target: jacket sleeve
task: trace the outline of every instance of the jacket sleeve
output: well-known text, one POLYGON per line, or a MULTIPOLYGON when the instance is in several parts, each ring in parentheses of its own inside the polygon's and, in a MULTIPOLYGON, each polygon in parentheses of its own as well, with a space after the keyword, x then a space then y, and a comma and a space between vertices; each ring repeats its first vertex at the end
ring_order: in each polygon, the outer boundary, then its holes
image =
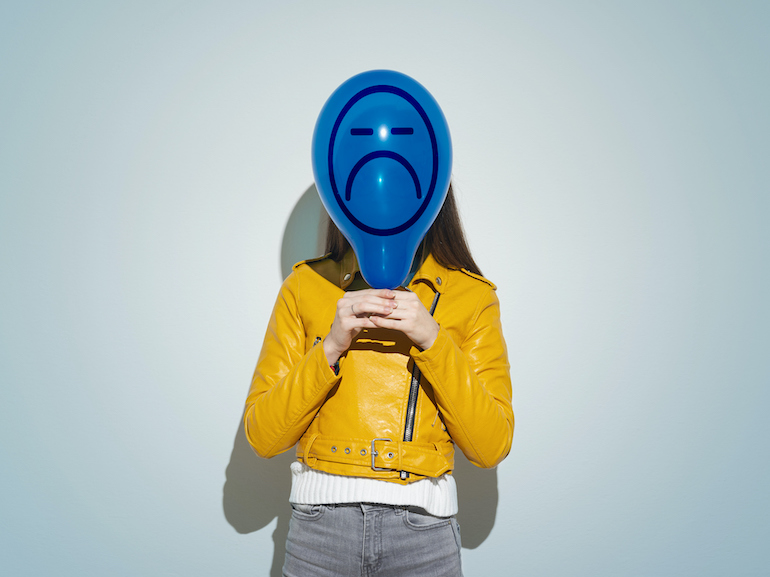
POLYGON ((463 342, 456 343, 448 331, 441 327, 437 339, 426 351, 412 350, 412 356, 421 371, 432 385, 436 401, 450 436, 471 462, 480 467, 489 468, 496 466, 506 457, 511 448, 514 425, 510 368, 500 319, 499 302, 494 291, 489 289, 478 303, 463 342))
POLYGON ((305 333, 299 309, 299 275, 295 272, 290 275, 283 284, 273 310, 245 406, 244 423, 246 437, 257 454, 262 457, 269 458, 286 451, 296 443, 312 421, 327 395, 338 379, 328 365, 322 346, 316 345, 306 352, 305 333))

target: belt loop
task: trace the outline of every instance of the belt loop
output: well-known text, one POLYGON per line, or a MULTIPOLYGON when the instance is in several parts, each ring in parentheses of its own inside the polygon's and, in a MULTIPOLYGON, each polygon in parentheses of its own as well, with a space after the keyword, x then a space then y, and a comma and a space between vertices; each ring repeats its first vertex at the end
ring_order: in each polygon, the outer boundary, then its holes
POLYGON ((319 435, 314 433, 309 439, 305 447, 303 458, 306 465, 312 468, 317 462, 317 457, 310 457, 311 448, 313 444, 319 435))

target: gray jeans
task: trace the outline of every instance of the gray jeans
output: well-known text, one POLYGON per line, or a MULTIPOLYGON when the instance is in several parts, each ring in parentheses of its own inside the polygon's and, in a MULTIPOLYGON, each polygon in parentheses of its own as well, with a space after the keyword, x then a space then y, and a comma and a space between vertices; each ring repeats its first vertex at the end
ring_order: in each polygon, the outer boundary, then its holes
POLYGON ((283 573, 285 577, 406 577, 410 576, 431 577, 462 577, 460 552, 461 546, 459 527, 454 517, 447 518, 435 517, 418 508, 368 504, 345 504, 341 505, 292 505, 292 515, 286 546, 286 555, 283 573))

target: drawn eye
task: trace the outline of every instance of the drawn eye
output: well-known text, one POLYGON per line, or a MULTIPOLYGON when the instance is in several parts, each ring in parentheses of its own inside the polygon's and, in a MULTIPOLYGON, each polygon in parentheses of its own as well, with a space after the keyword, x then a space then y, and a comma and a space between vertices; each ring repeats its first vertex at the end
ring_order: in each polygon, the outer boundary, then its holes
POLYGON ((394 135, 411 135, 414 133, 414 129, 411 127, 395 127, 391 129, 391 134, 394 135))
POLYGON ((358 136, 366 136, 373 135, 373 129, 369 128, 351 128, 350 133, 351 135, 358 136))

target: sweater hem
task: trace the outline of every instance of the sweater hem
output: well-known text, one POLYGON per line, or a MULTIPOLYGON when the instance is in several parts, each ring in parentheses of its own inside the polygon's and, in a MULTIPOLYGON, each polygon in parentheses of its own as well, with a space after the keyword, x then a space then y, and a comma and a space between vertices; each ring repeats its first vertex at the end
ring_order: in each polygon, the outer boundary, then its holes
POLYGON ((427 478, 405 485, 381 480, 332 474, 312 469, 300 461, 291 463, 292 485, 289 503, 311 505, 353 503, 373 503, 398 506, 414 506, 422 508, 432 515, 439 517, 449 517, 457 514, 458 506, 456 484, 453 476, 448 473, 436 478, 427 478))

